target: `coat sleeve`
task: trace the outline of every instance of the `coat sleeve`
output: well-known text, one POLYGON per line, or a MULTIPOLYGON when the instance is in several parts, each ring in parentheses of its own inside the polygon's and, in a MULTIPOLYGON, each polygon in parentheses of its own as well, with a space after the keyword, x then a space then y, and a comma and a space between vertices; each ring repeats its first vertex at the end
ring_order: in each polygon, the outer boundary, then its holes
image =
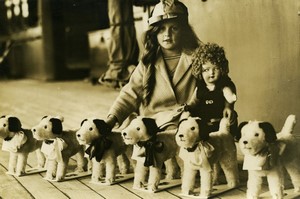
POLYGON ((114 102, 109 111, 108 115, 114 115, 117 119, 120 124, 133 112, 137 112, 139 108, 142 101, 143 91, 143 80, 144 72, 146 69, 144 65, 140 62, 133 72, 129 81, 121 90, 119 95, 114 102))

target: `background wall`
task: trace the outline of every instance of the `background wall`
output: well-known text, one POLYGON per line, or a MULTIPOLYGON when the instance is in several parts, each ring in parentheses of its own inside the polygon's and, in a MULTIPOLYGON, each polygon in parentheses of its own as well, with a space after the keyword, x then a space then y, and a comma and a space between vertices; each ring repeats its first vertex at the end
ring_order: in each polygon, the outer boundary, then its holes
POLYGON ((224 47, 226 51, 230 66, 230 76, 236 84, 238 92, 238 100, 236 104, 236 109, 239 114, 239 122, 256 119, 268 121, 272 123, 276 130, 280 130, 286 118, 290 114, 296 114, 299 119, 294 132, 300 135, 300 46, 300 0, 245 0, 241 1, 235 0, 228 0, 224 1, 216 0, 208 0, 204 2, 199 0, 180 0, 187 5, 190 14, 189 18, 190 22, 200 39, 205 42, 215 42, 224 47))

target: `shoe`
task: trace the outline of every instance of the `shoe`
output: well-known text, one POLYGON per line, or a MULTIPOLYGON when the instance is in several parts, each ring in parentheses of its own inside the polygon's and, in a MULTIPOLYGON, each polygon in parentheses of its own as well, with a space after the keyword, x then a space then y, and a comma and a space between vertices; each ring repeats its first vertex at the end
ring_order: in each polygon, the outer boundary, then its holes
POLYGON ((110 88, 118 88, 119 86, 119 82, 117 80, 113 80, 111 79, 105 78, 105 74, 102 74, 98 80, 98 82, 102 85, 106 86, 110 88))
POLYGON ((105 85, 105 86, 119 90, 121 89, 128 83, 132 73, 136 67, 135 65, 131 65, 129 66, 128 66, 126 71, 116 80, 117 79, 106 78, 106 73, 102 74, 98 80, 98 81, 101 85, 105 85))

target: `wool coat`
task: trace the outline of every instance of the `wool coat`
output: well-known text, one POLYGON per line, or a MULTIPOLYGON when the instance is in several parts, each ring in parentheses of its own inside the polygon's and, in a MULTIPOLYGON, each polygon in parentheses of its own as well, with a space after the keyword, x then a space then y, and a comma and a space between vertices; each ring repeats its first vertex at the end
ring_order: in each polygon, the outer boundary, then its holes
POLYGON ((182 53, 172 79, 172 81, 168 75, 168 71, 161 53, 159 50, 155 64, 155 84, 151 100, 147 106, 143 105, 142 101, 143 97, 143 91, 146 81, 146 76, 147 68, 141 61, 132 74, 129 82, 121 90, 119 95, 109 110, 109 115, 113 115, 117 117, 119 123, 122 123, 132 112, 138 112, 139 115, 156 119, 157 124, 161 128, 172 124, 177 125, 181 111, 178 111, 182 104, 187 103, 192 97, 196 87, 196 81, 192 74, 191 69, 192 58, 190 53, 182 53))

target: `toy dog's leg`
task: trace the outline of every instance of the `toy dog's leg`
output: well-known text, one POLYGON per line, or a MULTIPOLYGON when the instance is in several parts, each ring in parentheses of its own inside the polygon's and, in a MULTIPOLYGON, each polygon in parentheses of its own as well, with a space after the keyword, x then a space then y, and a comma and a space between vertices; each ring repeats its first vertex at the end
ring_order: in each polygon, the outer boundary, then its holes
POLYGON ((56 176, 57 164, 56 160, 51 160, 47 159, 47 170, 45 178, 47 180, 53 180, 55 177, 56 176))
POLYGON ((87 170, 90 172, 92 172, 93 165, 93 161, 88 158, 87 161, 88 161, 87 166, 87 170))
POLYGON ((170 159, 169 159, 164 162, 166 167, 166 174, 167 174, 165 178, 165 179, 170 180, 180 178, 180 174, 179 170, 180 170, 175 157, 174 157, 170 159))
POLYGON ((158 167, 151 166, 150 169, 149 174, 148 187, 147 185, 148 191, 153 192, 155 192, 157 189, 160 181, 161 175, 161 169, 162 168, 158 167))
POLYGON ((267 179, 269 187, 270 192, 273 199, 282 199, 283 197, 283 190, 284 186, 283 181, 283 176, 279 173, 275 172, 271 172, 267 177, 267 179))
POLYGON ((16 176, 20 176, 24 174, 25 174, 25 170, 27 162, 28 154, 29 153, 18 153, 18 157, 16 171, 16 176))
POLYGON ((184 167, 182 180, 182 184, 181 188, 182 194, 189 195, 191 191, 192 192, 194 191, 194 187, 196 178, 196 175, 198 171, 190 167, 189 163, 185 164, 184 163, 184 167))
POLYGON ((299 165, 295 164, 285 165, 287 172, 288 172, 290 177, 292 181, 292 183, 294 187, 294 192, 300 192, 300 172, 299 165))
POLYGON ((258 199, 259 194, 261 189, 262 183, 262 178, 256 171, 252 171, 248 170, 248 174, 247 189, 247 199, 258 199))
POLYGON ((129 173, 130 165, 130 163, 126 155, 124 154, 122 154, 117 157, 117 162, 119 169, 119 170, 121 174, 125 174, 129 173))
POLYGON ((84 158, 84 152, 83 150, 79 150, 78 154, 77 152, 75 156, 77 161, 77 166, 75 170, 75 171, 80 173, 86 171, 87 169, 87 162, 88 162, 86 158, 84 158))
POLYGON ((212 173, 214 172, 210 171, 207 171, 209 170, 203 169, 201 167, 200 172, 201 182, 201 186, 200 197, 207 197, 211 195, 212 189, 212 173))
POLYGON ((99 182, 101 178, 102 177, 104 176, 103 171, 103 166, 104 168, 103 164, 105 163, 101 162, 97 162, 95 158, 93 158, 92 161, 92 172, 91 181, 94 182, 99 182))
POLYGON ((41 149, 36 149, 35 153, 36 153, 38 164, 38 168, 44 168, 45 166, 46 159, 44 154, 41 152, 41 149))
POLYGON ((110 157, 106 157, 106 166, 105 164, 106 172, 106 176, 105 180, 106 184, 111 185, 115 180, 115 176, 116 162, 117 164, 115 156, 108 156, 110 157))
POLYGON ((56 180, 58 181, 62 181, 64 178, 66 174, 68 164, 69 160, 68 158, 63 158, 65 159, 61 162, 58 162, 57 167, 56 180))
POLYGON ((220 184, 219 179, 219 178, 221 171, 221 167, 219 162, 212 165, 213 169, 212 167, 213 171, 213 185, 218 185, 220 184))
POLYGON ((179 156, 175 156, 176 160, 180 170, 180 178, 182 178, 184 170, 184 162, 179 156))
POLYGON ((133 188, 137 189, 144 188, 144 187, 146 180, 148 169, 149 168, 144 166, 142 161, 137 161, 134 173, 134 179, 133 188))
POLYGON ((13 175, 15 172, 17 162, 18 154, 13 152, 10 152, 9 161, 8 167, 8 171, 7 174, 13 175))
POLYGON ((226 178, 227 184, 229 188, 233 188, 239 185, 239 177, 238 166, 237 162, 235 158, 230 158, 226 160, 222 160, 222 162, 220 162, 222 168, 226 178))

